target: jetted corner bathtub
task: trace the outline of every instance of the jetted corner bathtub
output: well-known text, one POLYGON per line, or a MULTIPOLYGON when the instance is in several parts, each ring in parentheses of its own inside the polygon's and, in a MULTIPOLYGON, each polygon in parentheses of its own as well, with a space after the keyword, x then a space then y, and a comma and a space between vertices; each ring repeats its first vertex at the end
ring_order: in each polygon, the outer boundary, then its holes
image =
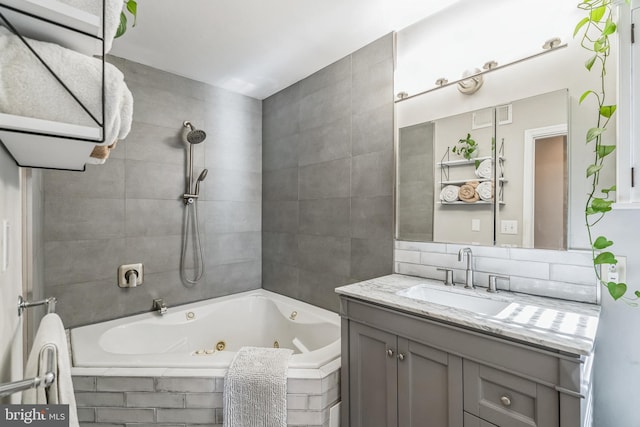
POLYGON ((177 368, 227 368, 237 351, 244 346, 291 348, 294 352, 288 368, 301 369, 317 369, 340 357, 340 322, 338 314, 274 293, 261 289, 169 308, 166 314, 147 313, 72 329, 70 334, 74 367, 154 367, 177 368))

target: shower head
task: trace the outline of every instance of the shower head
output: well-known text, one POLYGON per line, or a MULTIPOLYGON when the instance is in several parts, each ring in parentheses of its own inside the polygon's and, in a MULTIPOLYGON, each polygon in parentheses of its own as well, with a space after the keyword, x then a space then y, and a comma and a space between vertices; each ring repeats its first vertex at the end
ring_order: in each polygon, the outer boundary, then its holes
POLYGON ((183 138, 184 142, 191 144, 198 144, 203 142, 206 138, 206 134, 204 131, 196 129, 188 120, 182 123, 184 127, 183 138))
POLYGON ((199 195, 200 187, 200 182, 204 181, 208 173, 208 169, 205 168, 201 173, 198 178, 195 185, 195 194, 198 195, 199 195))

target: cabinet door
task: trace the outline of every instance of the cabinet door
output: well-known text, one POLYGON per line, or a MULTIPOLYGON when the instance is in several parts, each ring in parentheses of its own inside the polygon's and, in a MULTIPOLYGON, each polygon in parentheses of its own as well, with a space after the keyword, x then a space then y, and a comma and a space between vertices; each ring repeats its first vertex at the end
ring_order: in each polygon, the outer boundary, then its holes
POLYGON ((397 427, 397 340, 396 336, 355 322, 350 322, 349 331, 349 378, 350 392, 349 411, 350 427, 397 427))
POLYGON ((558 393, 550 388, 497 369, 475 363, 464 359, 464 410, 483 419, 502 427, 559 427, 559 400, 558 393))
POLYGON ((463 423, 463 390, 462 363, 461 358, 403 338, 398 338, 398 403, 399 409, 398 418, 400 427, 460 427, 463 423))
POLYGON ((474 416, 466 412, 464 412, 464 427, 498 427, 494 424, 492 424, 474 416))

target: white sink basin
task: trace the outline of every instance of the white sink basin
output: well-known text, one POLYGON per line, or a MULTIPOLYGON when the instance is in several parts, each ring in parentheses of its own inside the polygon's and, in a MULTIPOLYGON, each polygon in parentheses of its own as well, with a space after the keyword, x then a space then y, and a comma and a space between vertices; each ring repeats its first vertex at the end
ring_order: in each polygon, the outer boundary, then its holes
POLYGON ((424 301, 477 313, 488 315, 497 315, 511 303, 504 301, 500 301, 482 297, 445 290, 439 290, 425 284, 420 284, 397 292, 396 295, 424 301))

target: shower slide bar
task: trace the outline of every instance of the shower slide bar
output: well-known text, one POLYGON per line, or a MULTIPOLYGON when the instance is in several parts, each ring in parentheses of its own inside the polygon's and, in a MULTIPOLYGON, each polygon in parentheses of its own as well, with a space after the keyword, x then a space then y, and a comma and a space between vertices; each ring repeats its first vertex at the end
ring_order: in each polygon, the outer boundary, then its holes
POLYGON ((43 348, 44 351, 41 351, 40 356, 41 362, 43 358, 47 369, 44 375, 13 382, 2 384, 0 384, 0 398, 11 394, 29 389, 43 387, 48 387, 52 385, 56 378, 56 354, 53 346, 51 345, 43 348))
POLYGON ((18 296, 18 316, 22 315, 23 311, 29 308, 37 306, 46 305, 47 307, 47 313, 55 313, 55 307, 58 300, 54 297, 50 297, 42 300, 36 301, 29 301, 25 300, 22 296, 18 296))

